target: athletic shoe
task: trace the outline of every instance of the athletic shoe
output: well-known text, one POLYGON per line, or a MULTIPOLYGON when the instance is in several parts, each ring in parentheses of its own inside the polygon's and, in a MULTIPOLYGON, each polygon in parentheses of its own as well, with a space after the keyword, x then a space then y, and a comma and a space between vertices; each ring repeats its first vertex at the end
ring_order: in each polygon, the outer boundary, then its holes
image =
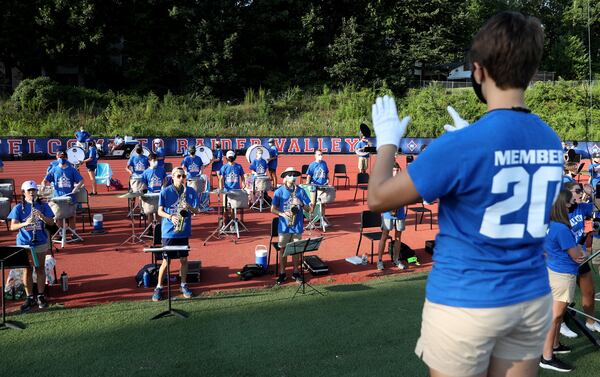
POLYGON ((157 287, 157 289, 156 287, 152 296, 152 301, 156 302, 161 300, 162 298, 162 289, 157 287))
POLYGON ((33 296, 27 296, 26 300, 25 300, 24 304, 22 304, 20 308, 21 312, 28 312, 35 304, 35 300, 33 296))
POLYGON ((383 261, 378 261, 377 264, 377 269, 380 270, 384 270, 384 265, 383 261))
POLYGON ((39 308, 42 309, 46 308, 48 307, 48 303, 44 295, 42 294, 41 294, 37 296, 37 303, 39 308))
POLYGON ((293 272, 292 276, 293 280, 294 280, 299 283, 302 283, 303 281, 302 275, 298 272, 293 272))
POLYGON ((569 364, 563 362, 557 358, 553 356, 554 357, 550 360, 546 360, 542 357, 540 362, 539 365, 541 368, 546 369, 552 370, 560 372, 569 372, 573 370, 573 366, 572 368, 569 364))
POLYGON ((193 294, 191 290, 188 287, 186 283, 185 285, 181 286, 181 291, 184 297, 185 298, 190 299, 188 298, 192 298, 193 294))
POLYGON ((399 270, 403 270, 407 267, 399 260, 395 263, 397 267, 399 270))
POLYGON ((553 349, 553 353, 556 354, 566 354, 571 352, 572 351, 571 347, 566 346, 560 343, 559 342, 559 346, 553 349))
POLYGON ((560 330, 560 334, 566 337, 571 338, 577 338, 578 336, 578 334, 574 332, 563 322, 561 325, 560 330))
POLYGON ((279 274, 278 279, 277 277, 276 284, 279 285, 280 285, 284 283, 286 279, 286 275, 284 272, 283 274, 279 274))
POLYGON ((593 331, 600 332, 600 325, 599 323, 595 321, 593 324, 586 323, 586 327, 591 331, 593 331))

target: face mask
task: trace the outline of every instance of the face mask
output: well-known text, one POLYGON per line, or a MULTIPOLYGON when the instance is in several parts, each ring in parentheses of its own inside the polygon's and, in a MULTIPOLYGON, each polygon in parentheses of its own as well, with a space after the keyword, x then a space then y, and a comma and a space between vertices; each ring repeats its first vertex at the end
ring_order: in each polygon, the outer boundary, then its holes
POLYGON ((273 146, 275 144, 271 142, 268 143, 269 146, 273 146))
POLYGON ((316 156, 316 161, 321 161, 323 157, 322 156, 321 154, 320 156, 316 156))
POLYGON ((69 161, 68 160, 64 158, 60 158, 59 161, 59 163, 64 165, 65 164, 69 161))
POLYGON ((475 82, 473 71, 471 74, 471 83, 474 91, 477 97, 482 103, 487 104, 487 101, 483 95, 482 90, 482 85, 479 83, 475 82))
POLYGON ((295 183, 296 181, 296 177, 294 176, 287 176, 286 178, 287 182, 291 183, 295 183))
POLYGON ((230 162, 234 162, 235 161, 235 157, 229 157, 226 159, 230 162))
POLYGON ((150 163, 150 167, 155 168, 157 165, 157 161, 151 161, 150 163))

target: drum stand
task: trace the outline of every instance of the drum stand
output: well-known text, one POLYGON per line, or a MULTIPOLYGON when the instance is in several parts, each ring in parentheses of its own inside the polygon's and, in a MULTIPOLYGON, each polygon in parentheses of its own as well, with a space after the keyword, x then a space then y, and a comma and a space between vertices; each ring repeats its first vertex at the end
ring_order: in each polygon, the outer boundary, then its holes
POLYGON ((322 228, 322 232, 326 232, 326 227, 330 226, 330 223, 322 213, 323 209, 323 205, 320 199, 318 199, 316 204, 319 208, 320 209, 315 216, 311 219, 310 220, 306 227, 306 230, 314 230, 312 229, 322 228))
POLYGON ((141 236, 137 236, 135 233, 135 221, 134 216, 130 216, 132 234, 124 241, 115 248, 117 252, 121 246, 128 243, 134 245, 139 243, 143 243, 141 236))
MULTIPOLYGON (((238 239, 240 238, 239 233, 244 231, 248 232, 248 230, 242 221, 238 219, 237 214, 237 208, 233 208, 233 218, 225 225, 221 229, 218 233, 227 234, 236 234, 238 239)), ((235 243, 235 238, 234 241, 235 243)))
POLYGON ((64 248, 65 243, 69 243, 74 242, 83 241, 83 239, 74 229, 69 227, 66 219, 62 218, 62 224, 56 232, 52 237, 52 242, 61 244, 61 248, 64 248), (72 234, 72 238, 69 240, 67 240, 67 230, 72 234), (57 239, 54 238, 58 235, 61 237, 57 239))
POLYGON ((158 224, 157 220, 156 219, 156 213, 152 213, 152 220, 150 223, 144 230, 140 235, 139 238, 140 240, 144 237, 152 239, 154 238, 155 231, 158 224), (150 233, 151 230, 151 235, 150 233))
POLYGON ((255 191, 257 196, 256 200, 254 201, 250 207, 250 209, 258 209, 260 213, 261 211, 262 213, 263 208, 265 208, 265 209, 271 207, 268 203, 264 198, 264 191, 260 190, 262 191, 255 191), (264 205, 264 207, 263 207, 263 203, 264 205))
POLYGON ((221 236, 227 234, 223 232, 222 233, 224 221, 224 207, 220 207, 219 205, 221 202, 221 191, 215 191, 217 195, 217 211, 218 217, 217 226, 209 236, 204 240, 203 245, 206 246, 207 242, 212 238, 221 239, 221 236))

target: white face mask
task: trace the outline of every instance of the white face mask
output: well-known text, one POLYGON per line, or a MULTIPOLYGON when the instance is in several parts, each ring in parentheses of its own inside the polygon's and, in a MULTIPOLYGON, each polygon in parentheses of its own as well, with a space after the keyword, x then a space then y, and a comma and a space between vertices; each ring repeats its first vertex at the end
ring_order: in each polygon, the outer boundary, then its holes
POLYGON ((158 162, 156 161, 151 161, 150 163, 150 167, 153 168, 155 168, 157 166, 158 162))
POLYGON ((296 177, 294 176, 289 175, 287 176, 286 177, 286 182, 291 183, 295 183, 296 181, 296 177))
POLYGON ((322 155, 317 155, 316 157, 316 161, 322 161, 323 157, 322 155))
POLYGON ((262 157, 262 153, 257 153, 256 156, 257 159, 261 159, 262 157))

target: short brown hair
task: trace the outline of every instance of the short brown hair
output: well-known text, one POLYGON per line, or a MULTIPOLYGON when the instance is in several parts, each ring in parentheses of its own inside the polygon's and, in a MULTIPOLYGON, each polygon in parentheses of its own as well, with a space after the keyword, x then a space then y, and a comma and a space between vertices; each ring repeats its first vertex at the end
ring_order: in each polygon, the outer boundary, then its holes
POLYGON ((475 61, 484 67, 500 89, 520 88, 525 89, 540 65, 543 52, 544 34, 540 21, 536 18, 516 12, 505 11, 497 14, 488 20, 486 24, 480 29, 474 38, 469 54, 469 60, 472 65, 475 61))
POLYGON ((563 223, 571 229, 571 225, 569 219, 568 208, 573 197, 571 191, 562 189, 559 194, 551 209, 550 220, 553 221, 563 223))

